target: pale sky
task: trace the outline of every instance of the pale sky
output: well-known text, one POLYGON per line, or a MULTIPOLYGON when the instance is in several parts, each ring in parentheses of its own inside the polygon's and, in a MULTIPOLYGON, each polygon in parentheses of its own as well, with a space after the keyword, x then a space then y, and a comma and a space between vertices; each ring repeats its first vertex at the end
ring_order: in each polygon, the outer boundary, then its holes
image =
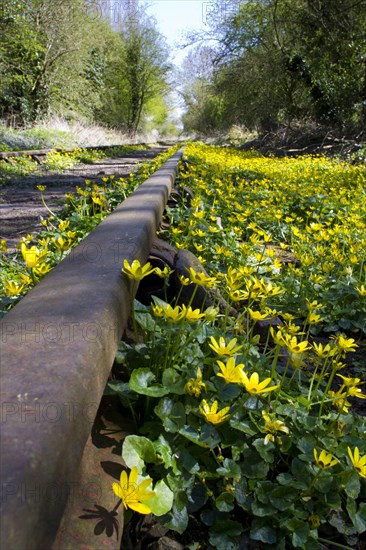
MULTIPOLYGON (((209 8, 212 3, 208 0, 150 0, 147 12, 152 14, 157 20, 159 30, 167 39, 169 45, 172 49, 181 41, 183 32, 187 30, 201 30, 206 29, 205 22, 209 8)), ((185 55, 184 51, 175 50, 173 59, 178 65, 185 55)))

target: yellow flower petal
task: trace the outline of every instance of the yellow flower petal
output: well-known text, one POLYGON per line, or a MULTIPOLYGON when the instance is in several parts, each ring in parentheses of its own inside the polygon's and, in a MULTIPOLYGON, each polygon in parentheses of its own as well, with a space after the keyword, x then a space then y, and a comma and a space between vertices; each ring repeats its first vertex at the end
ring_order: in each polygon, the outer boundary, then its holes
POLYGON ((137 501, 135 502, 129 502, 128 507, 133 510, 142 514, 144 514, 146 515, 151 513, 151 509, 146 505, 138 502, 137 501))
POLYGON ((112 488, 115 494, 121 499, 123 499, 123 494, 124 494, 122 490, 121 485, 115 482, 112 484, 112 488))

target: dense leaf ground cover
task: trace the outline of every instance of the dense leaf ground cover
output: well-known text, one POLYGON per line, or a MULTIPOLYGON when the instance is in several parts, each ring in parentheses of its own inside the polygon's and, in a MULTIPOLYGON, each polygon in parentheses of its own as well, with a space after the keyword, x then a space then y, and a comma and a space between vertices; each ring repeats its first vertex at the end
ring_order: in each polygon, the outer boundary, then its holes
MULTIPOLYGON (((124 406, 131 409, 137 432, 125 439, 122 455, 132 474, 113 489, 126 507, 144 514, 152 511, 166 528, 179 533, 186 548, 234 549, 255 543, 260 548, 361 548, 365 528, 366 464, 365 419, 353 412, 353 404, 365 398, 361 379, 350 374, 346 367, 347 358, 364 345, 365 323, 365 167, 314 156, 280 159, 191 143, 186 149, 179 182, 193 191, 194 198, 169 211, 172 224, 163 234, 179 248, 188 248, 197 255, 207 271, 190 268, 180 279, 182 287, 191 286, 191 302, 179 306, 179 294, 171 304, 154 297, 151 308, 133 301, 132 312, 136 344, 122 342, 116 360, 124 375, 108 384, 108 392, 119 395, 124 406), (200 287, 218 290, 228 306, 192 308, 192 300, 200 287), (272 322, 264 338, 256 330, 262 321, 272 322)), ((141 266, 137 261, 130 265, 126 262, 122 271, 136 284, 154 271, 151 265, 141 266)), ((167 270, 155 269, 168 290, 171 273, 167 270)))
POLYGON ((309 156, 280 159, 262 156, 254 152, 239 154, 234 151, 196 146, 189 146, 186 154, 190 164, 182 178, 195 192, 195 208, 185 212, 173 229, 174 240, 178 247, 187 246, 200 255, 205 251, 203 260, 210 271, 224 271, 246 264, 246 275, 264 275, 283 290, 272 303, 299 318, 306 318, 308 314, 308 303, 317 300, 321 305, 321 319, 311 324, 329 332, 337 330, 350 330, 366 334, 366 313, 365 288, 366 270, 365 259, 366 237, 366 169, 364 164, 355 165, 321 156, 309 156), (282 268, 287 260, 287 269, 282 268))

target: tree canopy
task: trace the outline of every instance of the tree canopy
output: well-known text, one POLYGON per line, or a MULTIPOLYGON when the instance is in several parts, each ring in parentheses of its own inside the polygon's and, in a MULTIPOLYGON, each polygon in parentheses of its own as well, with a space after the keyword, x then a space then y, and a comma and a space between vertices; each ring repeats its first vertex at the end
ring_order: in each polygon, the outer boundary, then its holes
MULTIPOLYGON (((366 0, 213 0, 206 5, 206 31, 189 38, 194 45, 184 62, 177 80, 178 90, 187 107, 183 119, 186 130, 209 134, 239 125, 265 132, 279 127, 310 122, 357 135, 366 125, 366 0)), ((0 117, 15 124, 31 123, 52 113, 60 114, 68 118, 82 118, 120 128, 132 135, 143 128, 168 125, 169 93, 172 87, 168 48, 153 19, 147 16, 142 0, 132 0, 119 4, 120 12, 112 13, 115 3, 95 0, 0 0, 0 117)))
POLYGON ((142 114, 151 114, 149 108, 151 101, 167 94, 169 90, 168 79, 168 74, 171 68, 167 60, 169 54, 168 49, 163 38, 156 29, 154 23, 141 12, 137 19, 127 20, 118 35, 119 39, 106 71, 106 85, 103 105, 100 114, 102 120, 110 124, 116 121, 132 135, 136 133, 141 124, 142 114))
MULTIPOLYGON (((0 30, 2 39, 0 46, 0 117, 16 124, 31 123, 51 113, 61 114, 67 117, 92 119, 98 122, 104 122, 133 134, 143 125, 145 117, 152 116, 150 110, 154 100, 166 96, 169 90, 167 78, 169 52, 152 19, 145 16, 144 9, 135 1, 133 14, 124 9, 119 26, 113 25, 112 14, 102 12, 97 5, 83 0, 0 0, 0 30)), ((162 112, 160 107, 159 116, 161 121, 162 112)))
POLYGON ((360 131, 366 124, 366 0, 273 0, 231 1, 215 0, 211 15, 207 21, 208 31, 194 38, 212 44, 215 51, 212 62, 213 71, 212 76, 206 83, 206 93, 198 114, 195 105, 189 102, 185 121, 191 129, 202 129, 201 113, 205 110, 218 128, 226 128, 232 124, 240 123, 252 129, 271 130, 281 124, 290 124, 294 121, 312 120, 317 123, 331 126, 347 131, 360 131))

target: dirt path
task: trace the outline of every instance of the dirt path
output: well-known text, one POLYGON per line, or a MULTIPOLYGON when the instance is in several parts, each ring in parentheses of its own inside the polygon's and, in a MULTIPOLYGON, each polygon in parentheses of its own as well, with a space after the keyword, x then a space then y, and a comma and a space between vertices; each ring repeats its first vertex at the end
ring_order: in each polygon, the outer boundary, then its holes
POLYGON ((164 151, 167 147, 159 146, 148 150, 134 152, 133 154, 111 159, 103 159, 91 165, 87 164, 79 164, 69 170, 59 173, 50 173, 20 177, 9 180, 2 184, 0 188, 0 239, 5 239, 9 249, 13 249, 23 235, 39 231, 41 220, 49 215, 41 200, 40 193, 37 189, 36 185, 43 185, 47 186, 44 196, 47 204, 52 210, 57 211, 62 208, 66 194, 72 192, 87 179, 97 183, 101 182, 103 177, 114 175, 118 177, 126 177, 137 170, 139 164, 153 158, 164 151))

